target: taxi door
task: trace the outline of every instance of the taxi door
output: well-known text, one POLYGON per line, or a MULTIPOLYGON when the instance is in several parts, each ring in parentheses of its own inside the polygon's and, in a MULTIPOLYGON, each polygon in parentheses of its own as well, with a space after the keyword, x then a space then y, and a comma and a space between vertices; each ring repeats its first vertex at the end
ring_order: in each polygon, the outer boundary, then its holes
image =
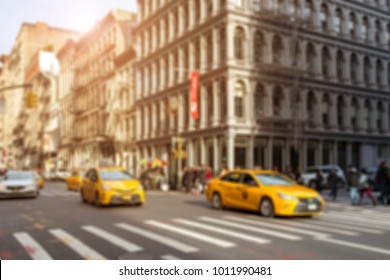
POLYGON ((237 207, 236 202, 234 198, 234 195, 235 189, 240 182, 240 173, 234 171, 227 174, 220 179, 217 183, 217 187, 221 194, 224 205, 230 206, 237 207))
POLYGON ((234 200, 235 205, 240 208, 254 210, 258 209, 258 205, 260 197, 260 186, 252 175, 247 173, 241 173, 240 181, 237 185, 234 191, 234 200))
POLYGON ((83 191, 85 196, 89 201, 93 201, 95 196, 94 187, 95 181, 97 181, 96 174, 95 170, 89 170, 86 174, 85 178, 83 180, 83 191))

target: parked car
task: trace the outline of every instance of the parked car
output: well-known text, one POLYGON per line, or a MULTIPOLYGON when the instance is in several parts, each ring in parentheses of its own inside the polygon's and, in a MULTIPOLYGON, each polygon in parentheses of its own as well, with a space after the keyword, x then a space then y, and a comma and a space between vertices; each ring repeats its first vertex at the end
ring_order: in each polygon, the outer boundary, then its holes
POLYGON ((63 169, 58 169, 60 170, 55 171, 54 176, 54 180, 59 181, 66 181, 66 180, 70 175, 71 177, 71 172, 67 170, 63 169))
POLYGON ((39 189, 37 177, 33 171, 9 170, 4 177, 4 180, 0 184, 0 198, 19 197, 31 197, 36 198, 39 194, 39 189))
POLYGON ((55 179, 54 172, 49 170, 45 170, 43 174, 43 177, 45 181, 55 181, 53 180, 55 179))
POLYGON ((66 181, 67 185, 67 189, 71 191, 73 190, 78 191, 80 190, 82 182, 82 179, 84 175, 84 172, 74 171, 73 171, 71 175, 72 176, 67 177, 66 181))
POLYGON ((340 180, 339 184, 339 188, 343 187, 347 185, 347 182, 346 177, 344 172, 339 166, 333 165, 322 165, 318 166, 314 166, 310 167, 302 174, 303 184, 312 188, 315 188, 315 180, 318 170, 322 170, 322 175, 324 179, 323 182, 323 188, 327 188, 327 178, 329 174, 332 169, 336 169, 336 173, 340 180))

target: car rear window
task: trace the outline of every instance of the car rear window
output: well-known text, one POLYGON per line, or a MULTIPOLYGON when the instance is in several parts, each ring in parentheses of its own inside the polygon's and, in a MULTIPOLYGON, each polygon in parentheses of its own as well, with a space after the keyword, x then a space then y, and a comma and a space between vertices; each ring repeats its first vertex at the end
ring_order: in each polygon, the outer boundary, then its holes
POLYGON ((262 184, 262 185, 271 186, 291 186, 296 185, 296 183, 292 181, 291 181, 283 176, 276 174, 256 174, 256 176, 258 179, 262 184))

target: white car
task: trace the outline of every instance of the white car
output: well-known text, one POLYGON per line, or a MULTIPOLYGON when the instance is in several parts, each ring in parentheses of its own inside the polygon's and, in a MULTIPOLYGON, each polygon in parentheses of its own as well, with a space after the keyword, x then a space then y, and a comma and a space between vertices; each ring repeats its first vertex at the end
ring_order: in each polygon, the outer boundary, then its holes
POLYGON ((54 180, 59 181, 66 181, 66 180, 70 175, 71 177, 71 172, 63 169, 60 169, 56 171, 54 176, 54 180))
POLYGON ((312 188, 315 188, 315 180, 317 172, 320 168, 322 170, 323 182, 323 187, 328 187, 326 186, 327 180, 327 178, 331 170, 334 169, 336 170, 336 175, 340 178, 339 187, 343 187, 347 185, 346 178, 344 172, 339 166, 333 165, 321 165, 319 166, 313 166, 308 168, 302 175, 303 184, 312 188))
POLYGON ((31 197, 36 198, 39 194, 39 188, 37 178, 34 173, 35 172, 29 171, 9 170, 4 177, 4 180, 0 184, 0 198, 21 197, 31 197))

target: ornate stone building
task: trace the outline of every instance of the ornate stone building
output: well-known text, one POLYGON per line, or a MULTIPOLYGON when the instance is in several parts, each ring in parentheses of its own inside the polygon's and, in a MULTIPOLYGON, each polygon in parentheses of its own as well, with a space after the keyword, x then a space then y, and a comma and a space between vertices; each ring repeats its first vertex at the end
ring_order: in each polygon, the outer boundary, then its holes
POLYGON ((303 168, 316 164, 338 164, 344 168, 349 162, 361 167, 377 164, 379 159, 390 159, 390 94, 390 1, 292 0, 205 0, 147 1, 139 0, 139 26, 135 31, 137 58, 134 69, 137 81, 135 98, 137 158, 158 157, 175 162, 171 155, 174 137, 184 138, 187 155, 183 165, 207 164, 218 170, 224 161, 230 169, 235 166, 250 167, 258 165, 268 168, 276 166, 283 168, 289 163, 303 168), (200 71, 200 119, 192 119, 190 115, 189 82, 190 73, 195 70, 200 71), (179 105, 178 114, 170 114, 170 103, 177 100, 179 105))

